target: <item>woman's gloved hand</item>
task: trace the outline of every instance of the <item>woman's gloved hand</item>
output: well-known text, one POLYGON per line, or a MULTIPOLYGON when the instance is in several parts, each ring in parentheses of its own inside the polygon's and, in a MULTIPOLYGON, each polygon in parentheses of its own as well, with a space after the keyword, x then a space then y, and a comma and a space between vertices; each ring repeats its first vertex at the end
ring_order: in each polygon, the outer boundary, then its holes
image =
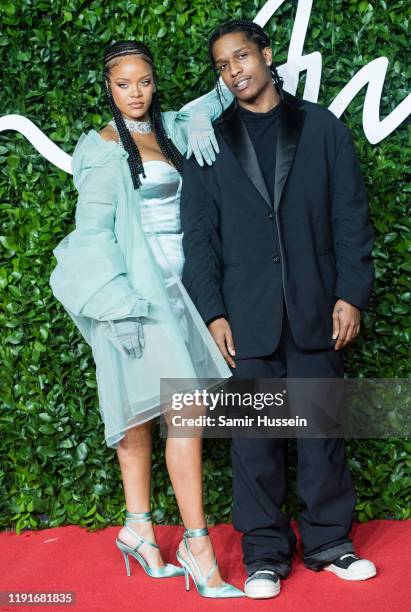
POLYGON ((112 335, 111 339, 117 348, 126 356, 133 359, 141 358, 143 349, 145 345, 143 327, 143 325, 139 318, 135 317, 125 318, 125 319, 109 321, 110 326, 112 331, 112 335))
POLYGON ((204 165, 204 160, 210 167, 216 158, 215 154, 220 152, 218 144, 211 121, 208 115, 194 112, 189 121, 188 128, 188 145, 186 157, 189 159, 193 153, 200 167, 204 165))

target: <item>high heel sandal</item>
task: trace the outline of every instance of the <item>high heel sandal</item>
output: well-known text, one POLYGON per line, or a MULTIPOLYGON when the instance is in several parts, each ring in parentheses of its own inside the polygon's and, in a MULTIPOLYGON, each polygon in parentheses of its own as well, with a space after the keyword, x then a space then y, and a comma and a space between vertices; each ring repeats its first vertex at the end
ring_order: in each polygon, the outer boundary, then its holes
POLYGON ((192 565, 182 557, 178 550, 176 554, 177 559, 184 569, 186 591, 190 589, 189 578, 191 577, 198 592, 201 596, 211 598, 224 598, 245 597, 245 593, 233 586, 225 582, 218 586, 208 588, 207 583, 217 568, 217 561, 215 557, 212 565, 206 577, 204 577, 188 545, 188 539, 196 537, 207 536, 209 533, 207 528, 199 528, 201 529, 186 530, 183 535, 183 541, 192 565), (200 578, 195 578, 193 567, 197 570, 200 578))
POLYGON ((129 560, 129 555, 135 558, 140 564, 148 575, 155 578, 162 578, 180 576, 184 574, 184 569, 172 564, 167 564, 162 567, 158 567, 154 568, 150 567, 138 550, 143 544, 147 544, 155 548, 159 549, 158 545, 144 538, 131 529, 128 525, 134 522, 140 523, 145 522, 151 522, 151 512, 139 513, 133 513, 126 511, 126 516, 125 527, 138 539, 138 544, 133 548, 122 541, 117 537, 116 544, 122 553, 125 561, 127 576, 131 575, 129 560))

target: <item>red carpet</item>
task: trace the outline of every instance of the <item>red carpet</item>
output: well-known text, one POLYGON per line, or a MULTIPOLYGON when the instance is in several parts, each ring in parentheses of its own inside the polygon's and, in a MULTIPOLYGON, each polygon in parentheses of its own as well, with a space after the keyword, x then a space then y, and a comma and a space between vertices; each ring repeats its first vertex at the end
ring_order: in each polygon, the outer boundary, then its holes
MULTIPOLYGON (((410 539, 411 521, 388 521, 380 520, 354 526, 351 534, 357 553, 374 561, 379 572, 376 577, 364 582, 350 582, 341 580, 329 572, 313 572, 305 568, 298 557, 294 557, 292 573, 282 583, 282 591, 276 599, 254 601, 249 599, 215 600, 200 598, 192 585, 189 593, 185 592, 183 577, 161 580, 149 578, 134 559, 130 559, 133 574, 129 579, 126 575, 124 561, 114 542, 118 527, 112 527, 89 534, 86 529, 72 526, 28 532, 18 535, 12 532, 0 532, 0 591, 76 592, 75 606, 18 606, 2 605, 0 610, 72 610, 76 612, 127 612, 244 611, 276 609, 286 612, 306 611, 325 612, 397 612, 409 609, 409 599, 410 539)), ((211 535, 224 578, 241 588, 246 575, 241 562, 240 537, 230 525, 220 525, 211 529, 211 535)), ((179 527, 159 527, 155 528, 165 561, 173 561, 183 530, 179 527)))

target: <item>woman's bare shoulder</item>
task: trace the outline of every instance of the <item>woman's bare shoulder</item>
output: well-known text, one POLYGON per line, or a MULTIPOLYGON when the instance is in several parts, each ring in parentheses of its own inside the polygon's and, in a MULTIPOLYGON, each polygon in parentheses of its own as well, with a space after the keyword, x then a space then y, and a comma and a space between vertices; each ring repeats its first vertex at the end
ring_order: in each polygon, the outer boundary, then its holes
POLYGON ((118 136, 116 131, 112 126, 108 125, 102 129, 99 133, 102 138, 107 141, 113 141, 117 142, 118 140, 118 136))

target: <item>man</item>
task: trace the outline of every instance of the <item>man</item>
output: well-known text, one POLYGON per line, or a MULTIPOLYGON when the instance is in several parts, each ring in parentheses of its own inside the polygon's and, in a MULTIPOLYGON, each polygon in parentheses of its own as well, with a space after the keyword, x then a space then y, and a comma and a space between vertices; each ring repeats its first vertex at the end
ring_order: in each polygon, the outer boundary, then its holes
MULTIPOLYGON (((238 378, 343 378, 343 348, 359 334, 361 310, 368 306, 374 275, 371 254, 373 239, 366 194, 349 129, 328 110, 286 93, 273 62, 267 34, 255 23, 241 20, 224 23, 210 37, 210 54, 213 65, 236 99, 214 125, 221 153, 212 167, 201 168, 189 160, 185 162, 181 209, 186 261, 182 280, 232 371, 238 378)), ((249 575, 244 592, 251 598, 272 597, 280 592, 280 578, 288 576, 296 541, 287 516, 280 510, 286 495, 286 439, 242 439, 232 439, 233 487, 233 523, 243 533, 244 561, 249 575)), ((377 574, 374 563, 356 556, 349 535, 355 503, 355 493, 342 439, 297 437, 298 464, 298 495, 303 507, 298 522, 303 545, 304 565, 315 571, 326 569, 347 580, 364 580, 377 574)))

